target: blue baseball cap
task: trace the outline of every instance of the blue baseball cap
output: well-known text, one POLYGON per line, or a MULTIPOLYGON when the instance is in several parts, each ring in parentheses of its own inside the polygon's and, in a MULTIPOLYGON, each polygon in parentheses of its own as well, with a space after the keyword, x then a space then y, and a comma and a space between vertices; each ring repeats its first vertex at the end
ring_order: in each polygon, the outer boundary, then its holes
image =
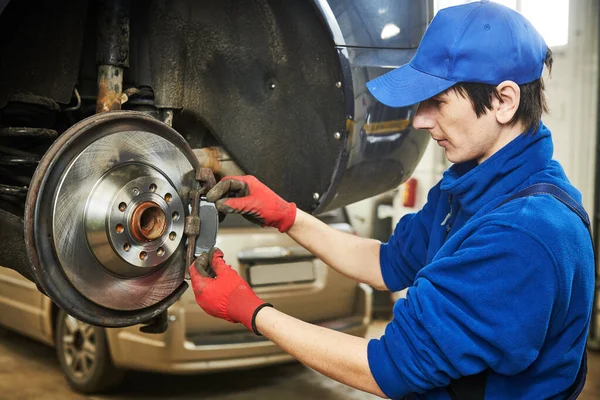
POLYGON ((410 62, 367 83, 368 89, 379 102, 391 107, 403 107, 418 103, 434 96, 460 82, 472 82, 496 85, 508 79, 522 85, 541 78, 547 49, 546 43, 530 22, 519 13, 507 7, 484 0, 463 5, 446 8, 439 11, 428 28, 415 55, 410 62))

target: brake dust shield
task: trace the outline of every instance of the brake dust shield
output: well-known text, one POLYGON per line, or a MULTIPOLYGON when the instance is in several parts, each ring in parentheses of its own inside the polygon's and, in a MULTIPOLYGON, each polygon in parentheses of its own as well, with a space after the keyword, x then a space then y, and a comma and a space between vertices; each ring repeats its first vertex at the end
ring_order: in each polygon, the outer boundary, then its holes
POLYGON ((78 123, 62 134, 43 157, 33 177, 26 204, 25 223, 25 240, 37 283, 52 300, 71 315, 85 322, 112 327, 133 325, 155 317, 173 303, 186 290, 184 223, 188 210, 188 194, 197 185, 193 175, 198 163, 186 141, 174 130, 152 117, 137 112, 112 112, 93 116, 78 123))

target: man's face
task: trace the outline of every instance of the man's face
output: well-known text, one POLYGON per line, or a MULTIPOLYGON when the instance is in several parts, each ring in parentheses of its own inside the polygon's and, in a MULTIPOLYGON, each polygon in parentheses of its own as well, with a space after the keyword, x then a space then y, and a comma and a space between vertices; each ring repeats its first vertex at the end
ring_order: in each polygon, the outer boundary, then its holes
MULTIPOLYGON (((428 130, 434 140, 445 149, 445 154, 448 160, 453 163, 459 163, 476 160, 479 164, 489 157, 497 150, 501 126, 497 121, 492 110, 478 118, 469 99, 464 97, 452 88, 419 104, 418 110, 413 122, 413 126, 418 129, 428 130)), ((492 107, 496 106, 495 100, 492 107)))

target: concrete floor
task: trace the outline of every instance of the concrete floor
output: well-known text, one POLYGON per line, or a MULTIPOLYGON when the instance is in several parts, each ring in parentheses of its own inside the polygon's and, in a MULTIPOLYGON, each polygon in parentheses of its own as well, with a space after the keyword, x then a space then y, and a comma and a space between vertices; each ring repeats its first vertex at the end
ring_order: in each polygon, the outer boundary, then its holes
MULTIPOLYGON (((123 400, 128 399, 161 400, 165 399, 182 400, 253 400, 285 399, 290 400, 310 399, 331 400, 342 399, 359 400, 376 399, 377 397, 354 390, 329 379, 297 363, 248 371, 194 376, 173 376, 144 373, 130 373, 125 383, 114 394, 99 396, 84 396, 73 393, 64 380, 52 349, 0 327, 0 400, 123 400)), ((581 400, 600 400, 600 353, 590 353, 588 381, 581 400)), ((383 330, 385 322, 375 323, 368 335, 370 337, 379 336, 383 330)))

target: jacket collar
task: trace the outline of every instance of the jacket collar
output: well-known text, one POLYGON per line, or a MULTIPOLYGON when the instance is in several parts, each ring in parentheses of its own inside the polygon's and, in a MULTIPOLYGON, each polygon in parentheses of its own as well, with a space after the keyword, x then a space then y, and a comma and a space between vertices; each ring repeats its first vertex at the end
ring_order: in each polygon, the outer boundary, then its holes
POLYGON ((553 153, 553 145, 550 131, 540 122, 540 127, 534 133, 526 132, 520 135, 479 165, 473 161, 453 165, 444 174, 441 185, 441 190, 451 193, 458 201, 462 210, 468 214, 473 215, 490 202, 512 192, 527 180, 530 176, 546 167, 552 159, 553 153))

